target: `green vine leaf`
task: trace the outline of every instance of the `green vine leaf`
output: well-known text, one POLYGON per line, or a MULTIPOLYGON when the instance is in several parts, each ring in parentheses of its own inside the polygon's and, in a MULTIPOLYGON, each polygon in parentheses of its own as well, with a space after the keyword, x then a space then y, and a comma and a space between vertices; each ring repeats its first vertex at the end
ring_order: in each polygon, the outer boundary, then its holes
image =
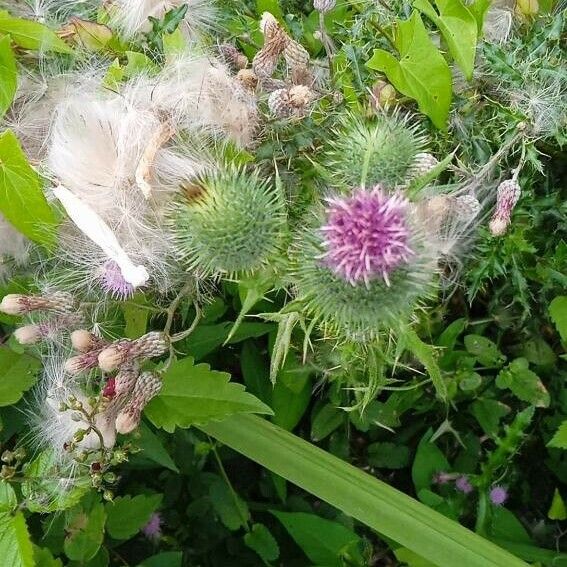
POLYGON ((197 423, 202 424, 212 420, 222 419, 235 413, 252 413, 273 414, 272 409, 246 391, 243 385, 229 382, 230 374, 211 370, 207 364, 194 365, 194 358, 188 357, 173 364, 164 377, 163 386, 159 395, 146 406, 145 414, 154 425, 172 433, 176 427, 186 428, 197 423))
POLYGON ((16 93, 17 85, 17 70, 15 58, 11 46, 11 40, 10 36, 6 36, 0 39, 0 119, 10 106, 16 93))
POLYGON ((435 23, 443 35, 451 54, 463 72, 467 80, 471 80, 473 75, 476 47, 478 37, 477 24, 475 17, 461 0, 435 0, 439 14, 428 0, 415 0, 413 5, 435 23))
POLYGON ((49 230, 56 224, 55 216, 43 193, 39 176, 30 165, 18 142, 17 138, 11 130, 7 130, 0 135, 0 211, 11 224, 23 234, 32 240, 41 244, 49 245, 54 241, 55 231, 49 230))
POLYGON ((383 72, 398 91, 416 100, 421 111, 429 117, 437 128, 442 129, 446 127, 452 96, 452 79, 449 67, 444 58, 431 40, 418 12, 414 12, 411 18, 398 24, 394 38, 394 44, 400 55, 399 62, 393 55, 382 49, 375 50, 373 56, 366 64, 369 68, 383 72))

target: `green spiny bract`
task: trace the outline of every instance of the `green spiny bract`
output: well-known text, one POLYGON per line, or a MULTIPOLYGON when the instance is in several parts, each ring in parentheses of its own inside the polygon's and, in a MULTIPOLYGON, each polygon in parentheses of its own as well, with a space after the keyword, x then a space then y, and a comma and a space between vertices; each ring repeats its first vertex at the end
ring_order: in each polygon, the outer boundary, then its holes
POLYGON ((322 259, 325 253, 324 238, 319 228, 325 223, 321 212, 311 227, 305 229, 297 236, 292 272, 297 298, 309 315, 316 320, 325 333, 338 339, 359 342, 370 342, 390 327, 396 328, 408 320, 421 301, 434 291, 437 269, 437 256, 417 229, 411 238, 410 246, 414 253, 407 263, 393 271, 389 276, 389 284, 382 278, 376 278, 365 284, 354 285, 334 272, 322 259))
POLYGON ((425 137, 416 126, 410 124, 407 119, 397 114, 388 115, 380 114, 371 122, 355 116, 350 116, 342 121, 342 125, 335 130, 331 148, 326 152, 325 165, 332 174, 331 183, 339 188, 375 185, 379 183, 387 187, 403 184, 407 179, 417 154, 423 151, 426 141, 425 137))
POLYGON ((278 188, 268 180, 261 179, 257 173, 249 173, 243 168, 228 166, 204 174, 183 188, 186 198, 177 204, 173 218, 173 229, 180 254, 189 269, 205 276, 236 276, 252 272, 263 267, 278 253, 286 225, 285 202, 278 188))

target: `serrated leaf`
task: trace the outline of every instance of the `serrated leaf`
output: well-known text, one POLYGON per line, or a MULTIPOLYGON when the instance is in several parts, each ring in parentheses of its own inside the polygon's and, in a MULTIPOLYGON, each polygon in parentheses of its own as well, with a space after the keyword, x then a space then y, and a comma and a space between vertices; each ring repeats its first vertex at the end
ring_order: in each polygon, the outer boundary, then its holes
POLYGON ((475 17, 461 0, 434 0, 439 12, 434 9, 429 0, 414 0, 413 5, 435 23, 442 33, 451 54, 468 80, 472 79, 478 35, 477 23, 475 17))
POLYGON ((16 229, 29 238, 41 244, 51 244, 55 237, 54 231, 49 229, 55 225, 55 216, 48 204, 42 190, 39 176, 30 165, 20 146, 16 137, 12 131, 8 130, 0 134, 0 211, 4 216, 16 229))
POLYGON ((487 366, 500 366, 505 362, 506 358, 495 343, 489 339, 480 335, 469 334, 464 337, 464 344, 466 349, 470 354, 474 355, 481 364, 487 366))
POLYGON ((410 452, 408 447, 388 442, 377 442, 369 445, 367 450, 368 452, 368 461, 371 465, 379 468, 396 469, 400 469, 406 467, 409 461, 410 452))
POLYGON ((250 532, 246 533, 244 537, 245 544, 252 549, 266 562, 275 561, 279 556, 280 552, 279 547, 277 542, 269 530, 265 525, 259 523, 253 525, 250 532))
POLYGON ((14 490, 10 484, 5 480, 0 480, 0 511, 3 512, 14 510, 18 504, 17 497, 14 490))
POLYGON ((16 93, 17 85, 17 70, 15 58, 11 48, 11 40, 10 36, 6 36, 0 39, 0 119, 10 106, 16 93))
POLYGON ((13 515, 11 512, 0 512, 0 556, 2 559, 2 564, 11 567, 35 567, 35 562, 33 556, 33 549, 24 516, 20 511, 13 515))
POLYGON ((219 478, 212 483, 209 488, 209 497, 215 511, 224 525, 230 530, 234 531, 246 525, 250 518, 250 514, 247 503, 235 493, 231 489, 224 481, 219 478))
POLYGON ((131 539, 149 520, 153 512, 160 506, 162 499, 162 494, 147 495, 141 494, 133 497, 130 496, 120 497, 105 505, 107 518, 106 525, 106 530, 112 538, 119 540, 131 539))
POLYGON ((559 296, 554 299, 549 306, 549 310, 550 316, 558 331, 562 341, 567 343, 567 296, 559 296))
POLYGON ((510 412, 510 408, 504 404, 496 400, 488 399, 476 399, 471 406, 471 412, 478 422, 486 434, 493 438, 498 436, 500 420, 510 412))
POLYGON ((563 449, 567 449, 567 419, 560 426, 552 438, 547 444, 548 447, 563 449))
POLYGON ((197 423, 205 423, 210 420, 221 419, 235 413, 256 413, 273 414, 268 406, 246 391, 243 385, 229 382, 230 374, 211 370, 207 364, 194 365, 193 359, 189 357, 174 363, 164 376, 163 385, 159 395, 146 406, 145 413, 148 418, 156 427, 160 427, 171 433, 177 427, 188 427, 197 423))
POLYGON ((550 402, 550 397, 549 393, 538 376, 529 369, 529 364, 526 359, 518 358, 510 363, 508 366, 500 371, 496 379, 496 386, 502 389, 509 388, 516 397, 537 407, 548 407, 550 402))
POLYGON ((420 110, 430 118, 435 126, 440 129, 445 129, 452 97, 452 76, 448 65, 444 58, 431 40, 418 12, 414 12, 410 19, 399 23, 394 38, 394 42, 400 57, 399 62, 393 55, 382 49, 375 50, 373 56, 366 64, 369 68, 384 72, 390 81, 398 91, 416 100, 420 110))
POLYGON ((0 407, 11 405, 17 402, 22 397, 24 392, 28 390, 36 383, 38 372, 41 366, 41 362, 37 359, 27 354, 20 354, 11 350, 6 347, 0 346, 0 407))
POLYGON ((9 34, 14 42, 20 47, 31 50, 48 51, 71 54, 74 51, 54 32, 46 26, 40 23, 35 21, 12 17, 7 11, 2 10, 0 13, 0 34, 9 34))
POLYGON ((35 567, 63 567, 63 564, 60 559, 54 557, 50 550, 47 548, 41 548, 34 545, 34 555, 35 567))
POLYGON ((77 561, 86 562, 93 558, 98 552, 102 544, 104 537, 104 526, 106 518, 105 508, 102 503, 95 500, 98 496, 94 495, 85 506, 79 505, 66 513, 66 521, 65 526, 66 536, 64 542, 64 551, 68 558, 77 561))

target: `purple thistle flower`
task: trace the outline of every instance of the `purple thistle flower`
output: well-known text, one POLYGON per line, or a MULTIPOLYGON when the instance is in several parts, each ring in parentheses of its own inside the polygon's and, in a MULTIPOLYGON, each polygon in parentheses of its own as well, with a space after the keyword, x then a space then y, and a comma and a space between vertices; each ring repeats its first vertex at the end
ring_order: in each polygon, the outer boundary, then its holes
POLYGON ((492 503, 497 506, 500 506, 504 504, 508 498, 508 492, 505 487, 499 486, 495 486, 491 488, 489 494, 489 498, 492 503))
POLYGON ((117 263, 113 260, 108 259, 102 266, 99 278, 102 289, 113 297, 120 300, 124 300, 129 298, 133 295, 135 290, 134 286, 125 280, 121 270, 117 263))
POLYGON ((387 285, 390 285, 389 276, 396 268, 407 261, 412 252, 408 244, 410 233, 406 220, 408 201, 399 194, 388 195, 380 186, 376 186, 371 190, 359 189, 350 197, 336 197, 328 200, 327 217, 327 224, 322 227, 326 251, 323 257, 326 265, 338 275, 349 282, 354 286, 363 281, 368 286, 371 280, 382 277, 387 285))
POLYGON ((457 490, 465 494, 469 494, 473 491, 473 487, 468 478, 466 475, 463 475, 458 478, 455 482, 455 486, 457 490))
POLYGON ((160 514, 156 512, 151 515, 149 521, 141 528, 141 532, 150 540, 155 542, 160 539, 162 534, 161 527, 162 520, 160 514))

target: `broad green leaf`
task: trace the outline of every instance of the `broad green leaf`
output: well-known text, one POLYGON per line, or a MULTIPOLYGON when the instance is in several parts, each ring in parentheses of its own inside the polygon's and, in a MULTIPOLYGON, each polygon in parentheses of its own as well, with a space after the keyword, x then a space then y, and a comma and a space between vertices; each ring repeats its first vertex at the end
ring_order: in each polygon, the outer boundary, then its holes
POLYGON ((117 57, 109 66, 105 75, 102 81, 102 85, 106 88, 112 91, 119 92, 121 83, 124 78, 125 73, 124 68, 120 65, 120 61, 117 57))
POLYGON ((69 24, 64 28, 78 45, 90 51, 96 52, 104 50, 113 38, 112 30, 108 26, 75 17, 69 19, 69 24))
POLYGON ((182 567, 183 552, 171 552, 165 552, 157 554, 146 559, 141 562, 138 567, 182 567))
POLYGON ((422 438, 418 446, 412 468, 412 477, 416 492, 419 493, 423 489, 428 489, 432 484, 435 473, 442 472, 449 472, 451 468, 446 458, 439 448, 433 443, 430 440, 432 436, 432 432, 430 429, 422 438))
POLYGON ((179 470, 170 456, 159 437, 152 431, 146 423, 142 421, 138 430, 139 436, 135 441, 136 448, 142 449, 140 453, 135 454, 129 459, 128 464, 136 468, 141 465, 143 467, 148 465, 148 463, 155 463, 160 466, 167 468, 172 471, 179 473, 179 470))
POLYGON ((20 511, 13 515, 11 512, 4 511, 0 513, 0 557, 3 565, 11 567, 35 567, 35 562, 33 556, 33 549, 24 516, 20 511))
POLYGON ((552 320, 556 327, 563 342, 567 344, 567 296, 559 296, 554 299, 549 306, 549 312, 552 320))
POLYGON ((11 405, 17 402, 22 396, 24 392, 28 390, 36 383, 37 377, 41 364, 39 360, 27 354, 18 354, 4 346, 0 346, 0 407, 11 405))
POLYGON ((200 427, 203 431, 263 466, 358 520, 385 536, 414 551, 440 567, 454 567, 458 565, 473 567, 527 567, 525 563, 492 543, 385 483, 294 435, 257 416, 235 415, 220 422, 212 422, 200 427))
POLYGON ((551 505, 547 515, 551 520, 563 520, 567 519, 567 510, 563 499, 558 489, 556 487, 553 497, 551 505))
POLYGON ((458 337, 465 329, 468 321, 464 318, 459 318, 448 325, 437 339, 437 344, 444 347, 448 349, 453 349, 456 343, 458 337))
POLYGON ((479 37, 482 35, 484 24, 485 17, 487 12, 490 7, 492 0, 476 0, 468 5, 468 8, 475 18, 479 37))
POLYGON ((435 564, 431 563, 420 556, 416 553, 406 548, 399 548, 394 551, 396 558, 408 567, 435 567, 435 564))
POLYGON ((54 239, 55 235, 52 229, 55 223, 55 216, 48 204, 42 190, 39 176, 30 165, 20 146, 16 137, 12 131, 8 130, 0 134, 0 211, 9 222, 25 236, 41 244, 50 244, 54 239))
POLYGON ((311 422, 311 439, 315 442, 321 441, 338 428, 344 422, 345 412, 337 408, 331 404, 327 404, 322 406, 314 417, 311 422))
POLYGON ((369 445, 367 450, 368 452, 368 461, 371 465, 379 468, 398 469, 404 468, 408 465, 410 454, 408 447, 388 442, 377 442, 369 445))
POLYGON ((63 567, 63 562, 59 559, 54 557, 50 550, 47 548, 41 548, 34 545, 34 555, 35 567, 63 567))
POLYGON ((497 438, 499 431, 500 419, 510 412, 510 408, 501 402, 491 399, 481 399, 479 398, 472 403, 471 408, 471 412, 478 422, 486 434, 493 438, 497 438))
POLYGON ((253 550, 266 562, 275 561, 279 556, 280 550, 277 542, 267 527, 263 524, 257 523, 252 526, 251 531, 244 535, 244 540, 246 545, 253 550))
POLYGON ((10 36, 6 36, 0 39, 0 119, 10 106, 16 93, 17 85, 17 70, 15 58, 11 48, 11 40, 10 36))
POLYGON ((0 35, 8 34, 17 45, 25 49, 43 51, 52 51, 60 53, 73 53, 73 50, 54 32, 44 25, 34 21, 13 17, 6 11, 1 10, 0 13, 0 35))
POLYGON ((224 525, 230 530, 234 531, 246 525, 250 518, 250 514, 247 503, 234 492, 231 489, 224 480, 218 478, 209 486, 209 497, 215 511, 224 525))
POLYGON ((267 354, 262 353, 254 340, 244 342, 240 356, 240 361, 242 376, 248 391, 259 398, 263 402, 271 406, 272 394, 272 385, 269 378, 269 362, 267 354))
POLYGON ((18 504, 17 497, 14 490, 10 484, 4 480, 0 480, 0 512, 12 511, 16 508, 18 504))
POLYGON ((442 33, 451 54, 468 80, 472 80, 478 34, 477 23, 475 17, 461 0, 434 0, 439 13, 434 9, 429 0, 414 0, 413 5, 435 23, 442 33))
POLYGON ((153 512, 160 506, 162 499, 162 494, 147 495, 141 494, 133 497, 129 496, 117 498, 112 502, 105 505, 107 518, 106 525, 106 530, 112 538, 119 540, 131 539, 149 520, 153 512))
POLYGON ((521 400, 528 402, 537 407, 548 407, 550 402, 550 397, 549 393, 538 376, 529 369, 529 364, 527 360, 522 358, 518 358, 510 363, 508 366, 500 371, 496 379, 496 386, 503 389, 507 388, 511 390, 513 394, 521 400))
POLYGON ((83 562, 87 562, 97 554, 103 541, 104 535, 104 526, 106 518, 105 508, 103 504, 97 500, 98 496, 95 493, 92 498, 89 498, 87 504, 77 506, 66 513, 66 517, 64 549, 65 553, 69 559, 83 562))
POLYGON ((245 390, 241 384, 228 382, 231 375, 211 370, 207 364, 194 365, 193 359, 189 357, 175 362, 165 374, 162 388, 159 395, 151 401, 145 409, 145 414, 154 425, 172 433, 176 427, 188 427, 197 423, 204 423, 213 419, 221 419, 235 413, 259 413, 272 414, 270 408, 245 390))
POLYGON ((256 0, 256 12, 258 16, 262 16, 265 11, 269 12, 282 22, 284 21, 284 16, 279 4, 279 0, 256 0))
POLYGON ((474 355, 481 364, 487 366, 500 366, 505 362, 506 358, 501 352, 496 344, 488 338, 478 335, 471 334, 464 337, 464 344, 466 349, 470 354, 474 355))
POLYGON ((556 448, 561 449, 567 449, 567 419, 560 426, 552 438, 547 444, 548 447, 556 448))
POLYGON ((384 72, 392 84, 402 93, 416 100, 421 111, 429 117, 437 128, 442 129, 446 127, 452 96, 452 76, 446 61, 430 39, 418 12, 414 12, 410 19, 399 23, 394 38, 394 42, 400 57, 399 61, 391 54, 384 50, 380 49, 375 50, 373 56, 366 64, 369 68, 384 72))
POLYGON ((127 79, 142 74, 154 74, 160 70, 151 59, 143 53, 130 51, 126 51, 127 64, 124 68, 124 75, 127 79))
POLYGON ((303 513, 293 513, 272 511, 273 515, 277 517, 292 537, 314 564, 329 567, 343 567, 342 556, 351 553, 360 541, 359 536, 341 524, 325 519, 313 514, 303 513))

